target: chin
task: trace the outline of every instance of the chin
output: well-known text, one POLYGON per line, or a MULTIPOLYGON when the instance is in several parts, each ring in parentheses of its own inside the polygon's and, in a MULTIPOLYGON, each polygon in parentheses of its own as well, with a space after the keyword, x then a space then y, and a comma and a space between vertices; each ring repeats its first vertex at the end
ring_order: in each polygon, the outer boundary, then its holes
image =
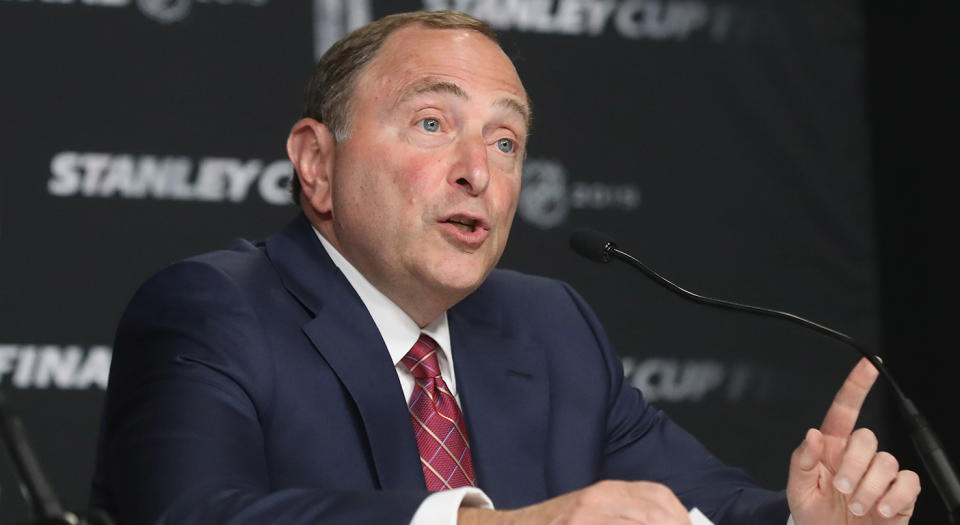
POLYGON ((461 265, 440 265, 440 267, 435 268, 431 276, 436 288, 446 290, 454 294, 460 295, 460 298, 467 295, 475 290, 483 283, 489 272, 486 268, 478 268, 473 265, 465 268, 461 265))
POLYGON ((441 278, 436 280, 437 287, 462 296, 465 296, 477 289, 483 282, 486 276, 485 274, 481 274, 474 277, 460 275, 453 278, 441 278))

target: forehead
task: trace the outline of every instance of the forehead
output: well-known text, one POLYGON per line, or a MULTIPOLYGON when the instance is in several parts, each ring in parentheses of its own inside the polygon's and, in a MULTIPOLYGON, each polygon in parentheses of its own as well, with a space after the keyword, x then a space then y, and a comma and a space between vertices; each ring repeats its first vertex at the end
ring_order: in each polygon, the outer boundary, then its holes
POLYGON ((399 29, 389 35, 376 56, 361 76, 357 88, 358 93, 372 89, 384 96, 398 96, 404 91, 428 78, 445 80, 463 89, 468 96, 514 97, 527 106, 527 96, 513 64, 497 44, 485 36, 475 31, 455 29, 434 29, 415 25, 399 29))

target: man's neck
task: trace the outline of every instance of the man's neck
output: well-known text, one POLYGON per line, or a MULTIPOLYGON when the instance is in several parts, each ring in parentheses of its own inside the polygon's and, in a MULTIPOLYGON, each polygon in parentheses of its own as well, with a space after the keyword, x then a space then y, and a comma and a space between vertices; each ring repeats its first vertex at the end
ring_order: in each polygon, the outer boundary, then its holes
POLYGON ((363 266, 356 263, 340 246, 329 222, 323 222, 319 225, 311 220, 315 231, 324 243, 328 253, 332 252, 344 262, 374 288, 404 312, 414 322, 421 328, 426 327, 464 297, 460 297, 453 300, 440 298, 450 294, 431 293, 427 290, 422 290, 411 287, 404 289, 398 289, 379 282, 370 276, 370 272, 364 272, 363 266))

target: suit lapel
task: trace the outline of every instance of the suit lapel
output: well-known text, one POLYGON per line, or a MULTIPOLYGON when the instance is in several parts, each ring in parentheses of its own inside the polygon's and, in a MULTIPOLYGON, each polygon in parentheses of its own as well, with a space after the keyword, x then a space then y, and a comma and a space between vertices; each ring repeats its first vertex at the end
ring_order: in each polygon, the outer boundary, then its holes
MULTIPOLYGON (((305 334, 339 378, 356 405, 362 421, 381 488, 391 490, 423 490, 425 486, 416 443, 410 428, 409 415, 392 361, 374 322, 359 297, 326 253, 306 218, 301 216, 267 241, 266 251, 288 291, 315 317, 302 327, 305 334)), ((545 454, 549 388, 543 349, 504 332, 501 320, 488 318, 494 306, 472 296, 448 311, 459 398, 467 421, 472 456, 480 487, 500 506, 508 508, 544 500, 547 496, 545 485, 545 454)))
POLYGON ((329 258, 305 217, 301 216, 267 242, 267 254, 280 275, 284 285, 315 317, 303 326, 303 331, 343 384, 356 406, 364 426, 380 486, 389 490, 423 490, 425 486, 416 443, 412 431, 408 412, 392 360, 376 326, 362 302, 346 279, 329 258))
MULTIPOLYGON (((479 485, 498 507, 510 508, 546 500, 545 457, 549 386, 547 380, 543 349, 535 345, 522 343, 515 338, 503 333, 496 320, 492 323, 480 316, 474 301, 468 300, 448 311, 458 393, 467 423, 473 461, 479 485)), ((483 312, 496 311, 488 306, 483 312)))

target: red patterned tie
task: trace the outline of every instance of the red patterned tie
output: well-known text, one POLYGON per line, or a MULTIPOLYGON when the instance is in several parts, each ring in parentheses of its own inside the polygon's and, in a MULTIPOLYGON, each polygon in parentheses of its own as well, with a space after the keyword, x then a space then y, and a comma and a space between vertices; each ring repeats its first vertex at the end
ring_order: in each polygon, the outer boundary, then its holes
POLYGON ((414 376, 416 385, 409 404, 409 408, 426 483, 428 490, 435 491, 466 486, 476 486, 465 422, 457 404, 441 376, 437 356, 439 349, 435 341, 425 334, 421 334, 418 340, 402 361, 414 376))

